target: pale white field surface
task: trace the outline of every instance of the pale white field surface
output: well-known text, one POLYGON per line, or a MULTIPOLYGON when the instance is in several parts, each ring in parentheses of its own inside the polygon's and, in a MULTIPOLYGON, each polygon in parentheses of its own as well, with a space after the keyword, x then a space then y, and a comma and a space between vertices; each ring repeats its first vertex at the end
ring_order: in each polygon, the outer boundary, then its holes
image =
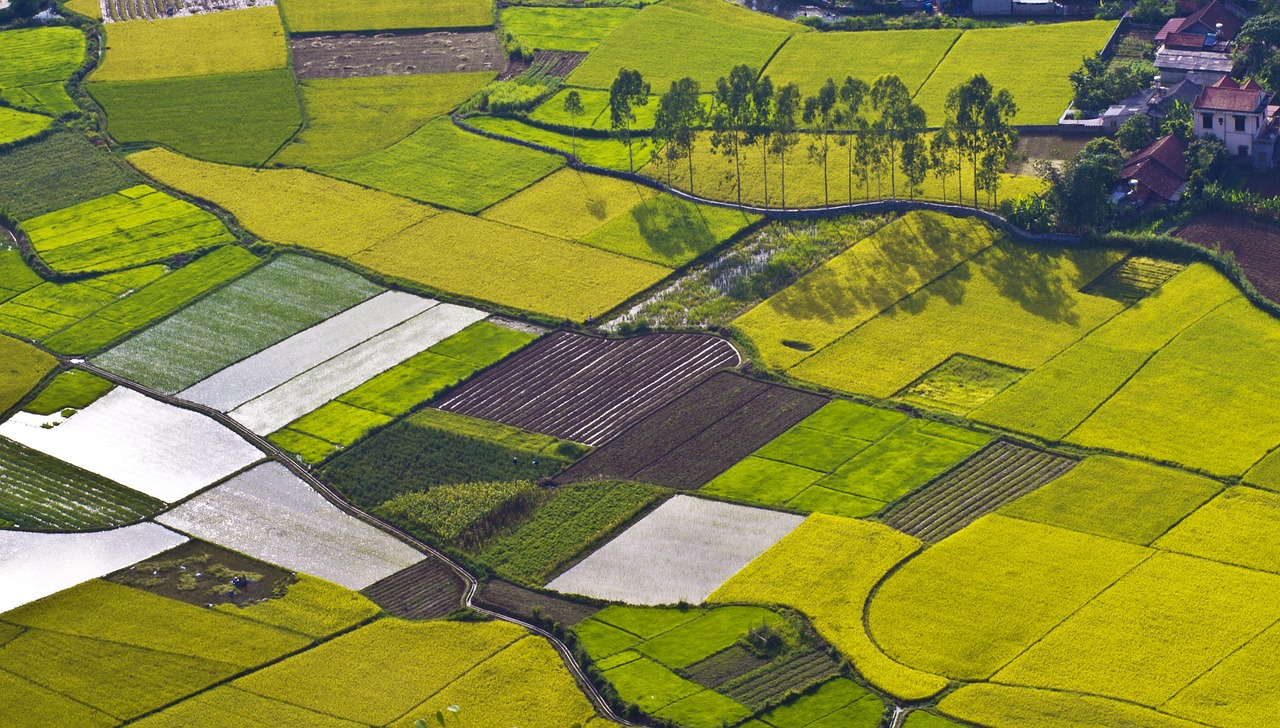
POLYGON ((154 523, 140 523, 115 530, 89 533, 54 534, 13 531, 0 531, 0 614, 25 604, 126 567, 186 542, 186 537, 154 523))
POLYGON ((804 521, 801 516, 681 495, 677 495, 550 583, 547 588, 562 592, 643 605, 673 604, 682 600, 699 605, 723 583, 804 521))
POLYGON ((178 396, 225 412, 233 409, 265 393, 316 366, 436 305, 437 301, 397 291, 387 291, 233 365, 181 392, 178 396))
POLYGON ((0 435, 164 501, 173 503, 264 458, 262 452, 211 418, 151 399, 128 388, 118 387, 55 427, 41 427, 49 418, 20 412, 0 426, 0 435))
POLYGON ((342 512, 278 462, 261 464, 157 517, 161 523, 185 533, 294 571, 304 571, 356 591, 422 560, 424 555, 389 535, 342 512))
POLYGON ((487 316, 483 311, 451 304, 440 304, 389 330, 319 365, 229 413, 234 418, 256 433, 266 435, 271 433, 448 337, 487 316))

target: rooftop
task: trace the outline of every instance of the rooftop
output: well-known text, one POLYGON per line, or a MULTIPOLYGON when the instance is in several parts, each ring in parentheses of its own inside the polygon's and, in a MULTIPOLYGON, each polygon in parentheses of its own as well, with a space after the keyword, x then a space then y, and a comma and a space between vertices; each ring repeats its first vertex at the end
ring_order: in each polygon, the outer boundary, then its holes
POLYGON ((1255 82, 1250 79, 1241 84, 1228 77, 1224 77, 1216 83, 1202 90, 1194 105, 1196 109, 1242 113, 1264 113, 1272 95, 1264 90, 1255 82))

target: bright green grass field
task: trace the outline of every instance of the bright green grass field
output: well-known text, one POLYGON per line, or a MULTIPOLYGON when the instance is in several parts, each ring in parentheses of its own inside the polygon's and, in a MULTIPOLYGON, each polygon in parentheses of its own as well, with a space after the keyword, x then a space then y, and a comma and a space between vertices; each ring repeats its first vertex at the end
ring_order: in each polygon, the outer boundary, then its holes
POLYGON ((153 265, 75 282, 65 283, 43 282, 17 295, 0 304, 0 329, 31 340, 45 339, 100 311, 133 291, 144 287, 166 275, 163 266, 153 265))
POLYGON ((0 145, 11 143, 39 133, 48 127, 52 122, 51 117, 20 111, 6 107, 0 107, 0 145))
POLYGON ((48 354, 26 343, 7 336, 0 336, 0 413, 5 412, 19 401, 57 365, 57 360, 48 354))
POLYGON ((871 634, 890 657, 922 670, 961 679, 982 679, 992 675, 1151 554, 1143 547, 991 514, 920 554, 885 581, 873 599, 868 617, 871 634))
POLYGON ((288 29, 294 33, 308 33, 328 31, 415 29, 447 29, 491 26, 494 22, 494 0, 435 0, 425 3, 414 0, 380 0, 356 5, 340 0, 286 0, 280 4, 288 29))
POLYGON ((22 226, 42 260, 54 270, 65 273, 105 271, 158 261, 180 254, 234 242, 234 237, 216 216, 186 201, 177 199, 146 185, 139 185, 108 196, 25 221, 22 226))
POLYGON ((1080 67, 1085 57, 1090 57, 1103 48, 1115 27, 1115 21, 1083 21, 1079 22, 971 30, 963 34, 916 95, 915 99, 925 110, 930 120, 941 120, 945 115, 944 109, 947 93, 976 74, 983 74, 996 89, 1008 88, 1019 110, 1016 119, 1017 124, 1055 124, 1074 96, 1068 75, 1080 67))
POLYGON ((633 9, 627 8, 519 7, 509 7, 501 11, 500 17, 503 28, 536 49, 563 51, 588 52, 637 12, 633 9))
POLYGON ((75 111, 77 108, 64 89, 63 84, 84 61, 86 46, 85 35, 74 27, 55 27, 19 29, 0 32, 0 97, 16 106, 54 115, 75 111))
MULTIPOLYGON (((779 52, 764 70, 778 88, 788 83, 796 83, 803 95, 814 95, 829 77, 840 87, 848 74, 871 85, 881 75, 896 74, 913 94, 919 89, 961 35, 959 30, 909 30, 857 33, 812 33, 793 37, 779 52)), ((932 126, 941 126, 942 117, 931 114, 928 120, 932 126)))
POLYGON ((1280 587, 1280 576, 1175 554, 1160 554, 1147 561, 1082 608, 996 675, 997 682, 1075 691, 1125 700, 1156 707, 1280 619, 1280 604, 1272 597, 1280 587))
POLYGON ((811 725, 820 728, 834 728, 838 725, 855 726, 878 726, 885 708, 883 701, 865 688, 849 679, 841 677, 830 680, 790 701, 763 714, 759 719, 763 724, 777 728, 806 728, 811 725))
POLYGON ((1131 307, 1127 309, 973 412, 972 419, 1002 428, 1028 433, 1050 440, 1060 440, 1098 408, 1158 351, 1188 327, 1226 302, 1240 298, 1240 292, 1230 281, 1206 264, 1195 264, 1131 307))
POLYGON ((285 34, 278 9, 272 6, 246 8, 235 12, 219 12, 153 21, 116 22, 106 24, 106 44, 104 61, 91 75, 91 81, 121 81, 241 73, 287 68, 288 58, 285 34))
POLYGON ((303 128, 294 140, 273 158, 273 162, 292 166, 319 167, 334 164, 381 150, 405 138, 427 121, 451 110, 470 97, 493 79, 494 73, 430 74, 372 77, 309 79, 299 82, 305 116, 303 128))
POLYGON ((887 503, 895 500, 924 484, 982 447, 991 438, 986 435, 961 429, 941 423, 922 420, 911 420, 892 432, 883 439, 860 452, 819 483, 827 488, 887 503))
MULTIPOLYGON (((580 129, 590 128, 602 131, 611 130, 611 117, 609 113, 609 94, 607 90, 583 88, 561 89, 531 112, 528 118, 539 122, 580 129), (564 111, 565 98, 570 91, 578 91, 584 113, 575 119, 564 111)), ((654 87, 646 104, 632 107, 637 120, 633 124, 633 130, 650 130, 654 127, 655 115, 659 107, 658 96, 668 89, 654 87)), ((713 96, 704 90, 700 97, 705 110, 710 113, 713 96)))
POLYGON ((733 325, 746 334, 769 365, 784 369, 801 361, 810 352, 821 349, 942 275, 995 241, 993 230, 977 221, 927 212, 912 212, 884 227, 736 319, 733 325))
MULTIPOLYGON (((585 163, 593 166, 620 171, 629 171, 628 147, 616 139, 578 139, 574 141, 570 134, 562 134, 532 126, 515 119, 478 116, 467 119, 467 123, 482 130, 537 144, 566 153, 573 153, 585 163)), ((649 162, 653 154, 651 143, 646 139, 633 139, 634 166, 639 169, 649 162)))
POLYGON ((237 246, 224 246, 194 261, 123 298, 119 299, 97 312, 44 340, 44 345, 56 352, 64 354, 90 354, 157 319, 177 310, 204 293, 250 270, 260 262, 256 256, 237 246))
POLYGON ((1280 494, 1243 487, 1235 487, 1228 490, 1184 519, 1155 543, 1155 547, 1258 570, 1280 573, 1280 494))
POLYGON ((297 131, 302 120, 291 72, 286 69, 257 72, 190 77, 89 83, 88 88, 107 113, 110 133, 120 142, 154 142, 203 160, 250 166, 262 164, 297 131))
POLYGON ((427 124, 406 139, 384 150, 323 169, 326 174, 422 201, 470 213, 478 212, 539 180, 565 164, 561 157, 475 135, 458 129, 446 118, 427 124))
POLYGON ((93 199, 138 184, 141 179, 114 160, 110 154, 93 146, 84 135, 70 131, 61 131, 41 140, 0 154, 0 165, 5 171, 0 177, 0 209, 16 219, 27 219, 93 199))
POLYGON ((114 387, 111 382, 82 370, 74 369, 60 373, 33 399, 24 406, 23 411, 44 415, 50 415, 69 408, 81 410, 100 398, 114 387))
POLYGON ((1110 267, 1122 255, 1116 251, 1034 247, 1003 240, 927 285, 789 370, 793 376, 828 387, 884 397, 895 393, 954 354, 961 353, 1023 369, 1036 368, 1123 309, 1123 303, 1080 293, 1078 289, 1110 267))
POLYGON ((1139 461, 1103 456, 1087 458, 1066 474, 1015 501, 999 512, 1006 515, 1142 545, 1149 545, 1172 527, 1221 491, 1221 484, 1204 477, 1139 461))
POLYGON ((726 75, 735 65, 744 64, 760 69, 790 34, 803 29, 799 26, 793 31, 764 30, 657 5, 645 8, 625 22, 599 44, 595 50, 567 79, 568 84, 607 89, 621 68, 639 70, 655 91, 665 91, 672 81, 688 76, 700 82, 704 88, 711 88, 719 76, 726 75), (673 39, 679 39, 679 52, 673 52, 673 39))
POLYGON ((1280 327, 1274 319, 1242 298, 1222 306, 1190 327, 1159 352, 1087 420, 1068 436, 1069 441, 1092 447, 1103 447, 1174 462, 1222 476, 1241 475, 1280 442, 1280 421, 1273 415, 1280 398, 1280 382, 1272 377, 1260 377, 1257 372, 1272 371, 1280 359, 1280 327))

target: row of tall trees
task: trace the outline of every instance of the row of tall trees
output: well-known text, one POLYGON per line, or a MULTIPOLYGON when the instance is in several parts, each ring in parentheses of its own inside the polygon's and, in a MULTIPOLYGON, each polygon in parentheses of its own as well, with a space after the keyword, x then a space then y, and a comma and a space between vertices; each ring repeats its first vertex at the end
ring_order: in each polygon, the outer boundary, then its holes
MULTIPOLYGON (((695 164, 703 138, 711 151, 730 159, 737 202, 742 203, 744 154, 758 154, 764 186, 764 205, 772 206, 770 176, 776 170, 780 183, 780 206, 787 206, 787 169, 797 148, 822 167, 824 204, 831 206, 832 174, 844 177, 845 201, 855 202, 855 181, 865 199, 883 196, 887 174, 888 197, 916 197, 932 172, 941 182, 944 200, 954 178, 957 202, 965 203, 965 171, 971 182, 970 199, 975 206, 983 196, 992 205, 998 202, 1000 174, 1016 152, 1017 133, 1012 124, 1017 106, 1008 90, 997 90, 979 74, 949 92, 945 105, 946 117, 936 130, 899 77, 886 74, 870 84, 850 76, 839 83, 830 78, 812 95, 804 97, 795 83, 778 86, 749 66, 739 65, 709 89, 709 104, 698 81, 688 77, 675 81, 657 98, 651 139, 667 171, 669 184, 676 165, 687 164, 689 190, 694 192, 695 164)), ((612 131, 625 146, 634 173, 635 108, 649 103, 651 90, 638 71, 623 69, 610 88, 609 106, 612 131)), ((569 93, 564 109, 574 118, 582 112, 576 92, 569 93)))

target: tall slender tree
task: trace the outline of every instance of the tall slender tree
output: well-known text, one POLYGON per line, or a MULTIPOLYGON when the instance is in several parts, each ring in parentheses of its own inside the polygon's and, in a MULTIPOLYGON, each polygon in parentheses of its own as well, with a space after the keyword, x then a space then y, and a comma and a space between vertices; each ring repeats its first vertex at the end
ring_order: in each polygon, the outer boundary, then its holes
POLYGON ((854 124, 855 132, 858 138, 855 155, 856 174, 863 187, 866 201, 871 201, 870 184, 873 174, 877 169, 877 161, 880 157, 878 140, 880 135, 874 124, 860 115, 855 120, 854 124))
POLYGON ((749 145, 757 144, 761 147, 762 155, 764 194, 764 207, 769 208, 769 157, 772 138, 775 132, 774 86, 770 76, 763 76, 754 83, 752 91, 751 120, 748 126, 747 141, 749 145))
POLYGON ((923 185, 932 167, 929 152, 929 143, 924 131, 927 125, 926 112, 918 104, 910 103, 904 109, 903 123, 899 136, 901 166, 907 186, 909 200, 923 191, 923 185))
POLYGON ((943 202, 947 202, 947 181, 950 175, 959 170, 959 162, 957 158, 953 132, 949 124, 944 124, 942 128, 933 135, 929 143, 930 164, 940 180, 943 202))
POLYGON ((817 94, 805 99, 803 115, 804 122, 817 137, 817 141, 811 143, 809 149, 810 158, 821 162, 823 168, 824 190, 824 206, 830 207, 829 182, 829 167, 830 135, 838 120, 838 92, 833 80, 828 78, 817 94))
POLYGON ((801 96, 798 86, 791 82, 777 90, 774 101, 774 131, 772 141, 772 148, 780 157, 781 183, 781 207, 786 208, 786 152, 798 143, 798 120, 801 110, 801 96))
POLYGON ((572 154, 576 157, 576 135, 577 119, 585 113, 581 101, 580 93, 576 90, 570 90, 566 95, 564 100, 563 109, 570 119, 571 123, 571 144, 572 154))
POLYGON ((619 135, 627 148, 630 172, 635 173, 632 131, 636 119, 634 107, 647 105, 649 100, 650 84, 644 81, 641 72, 624 68, 619 71, 619 75, 611 84, 609 101, 611 125, 612 130, 619 135))
MULTIPOLYGON (((687 77, 671 82, 669 90, 659 98, 659 108, 655 116, 655 136, 662 134, 665 138, 665 154, 670 164, 683 158, 688 160, 688 186, 690 194, 694 192, 694 173, 693 154, 699 130, 704 122, 704 110, 700 98, 700 84, 692 78, 687 77)), ((670 177, 670 165, 668 171, 670 177)))
POLYGON ((1018 132, 1012 123, 1017 111, 1017 106, 1009 89, 1001 89, 994 93, 983 109, 982 122, 982 141, 983 149, 981 166, 983 170, 984 186, 989 190, 992 207, 997 206, 999 201, 999 185, 1001 173, 1017 153, 1018 132))
POLYGON ((743 64, 733 68, 728 77, 720 77, 713 95, 712 138, 712 148, 734 159, 737 203, 742 205, 741 150, 745 133, 751 120, 752 94, 757 74, 755 70, 743 64))
POLYGON ((848 199, 849 203, 853 203, 853 188, 855 147, 861 142, 858 133, 858 123, 861 116, 862 106, 869 89, 868 85, 859 79, 847 76, 839 90, 839 99, 843 106, 842 125, 847 133, 842 137, 847 150, 847 171, 848 199))
POLYGON ((945 107, 949 122, 954 132, 956 147, 968 162, 973 175, 974 206, 977 207, 980 182, 979 170, 985 146, 983 127, 985 110, 993 95, 992 85, 980 73, 951 90, 947 95, 945 107))
POLYGON ((912 101, 910 92, 898 76, 890 74, 879 77, 871 88, 870 96, 873 108, 879 112, 879 124, 883 131, 883 146, 888 155, 886 162, 890 170, 891 197, 896 198, 896 173, 898 169, 903 148, 922 132, 925 122, 923 110, 912 101))

